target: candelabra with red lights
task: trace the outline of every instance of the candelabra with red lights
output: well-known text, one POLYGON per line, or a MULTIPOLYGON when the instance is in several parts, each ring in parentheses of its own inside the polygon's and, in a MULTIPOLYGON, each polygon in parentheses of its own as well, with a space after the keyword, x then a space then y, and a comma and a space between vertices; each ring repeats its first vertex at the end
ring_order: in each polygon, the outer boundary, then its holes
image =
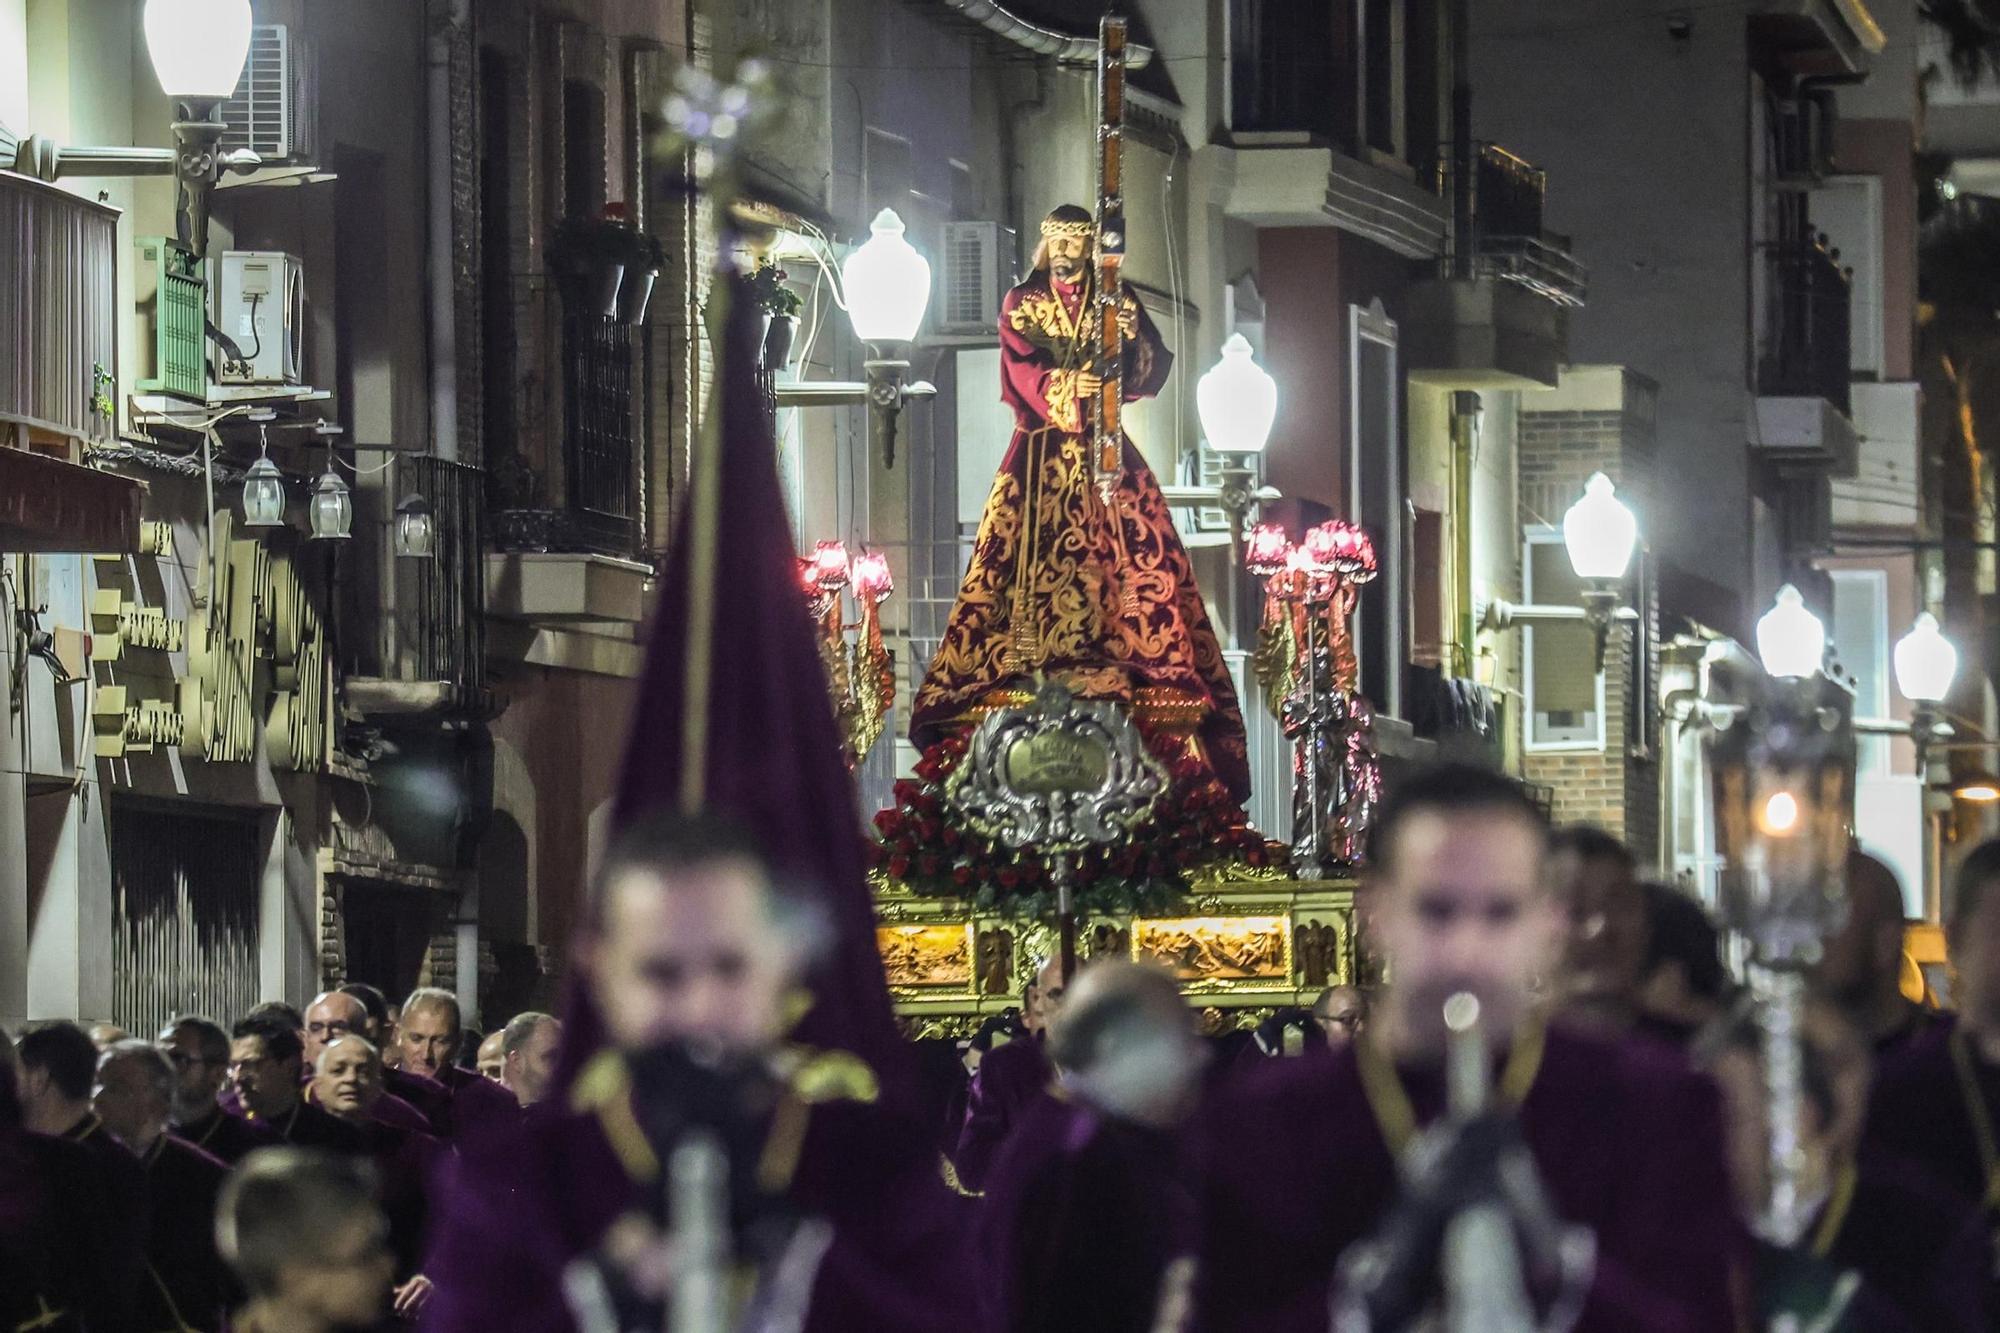
POLYGON ((1376 577, 1379 567, 1371 539, 1360 526, 1331 520, 1308 530, 1297 545, 1277 525, 1259 524, 1246 538, 1244 567, 1265 581, 1265 605, 1255 665, 1269 707, 1293 745, 1292 862, 1304 878, 1321 878, 1359 865, 1382 787, 1370 705, 1360 692, 1350 624, 1360 586, 1376 577))
POLYGON ((864 550, 852 556, 839 541, 821 540, 811 555, 799 558, 801 581, 820 632, 820 649, 841 734, 843 754, 850 769, 856 768, 884 731, 895 692, 894 656, 883 641, 880 608, 893 593, 893 581, 885 555, 864 550), (847 621, 846 604, 851 598, 859 618, 847 621))

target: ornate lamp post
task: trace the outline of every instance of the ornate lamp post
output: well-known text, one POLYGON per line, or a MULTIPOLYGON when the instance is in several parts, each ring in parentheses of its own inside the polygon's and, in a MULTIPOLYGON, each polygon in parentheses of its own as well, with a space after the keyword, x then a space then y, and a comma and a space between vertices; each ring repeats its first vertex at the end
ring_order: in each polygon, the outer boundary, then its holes
POLYGON ((246 149, 218 151, 225 128, 218 109, 235 92, 248 54, 252 22, 249 0, 146 0, 144 24, 148 53, 161 86, 175 108, 173 149, 134 147, 79 147, 62 145, 37 134, 22 138, 0 125, 0 164, 50 182, 65 176, 129 176, 173 174, 177 179, 177 238, 200 258, 205 254, 209 198, 222 171, 249 173, 260 165, 259 156, 246 149))
POLYGON ((1802 1028, 1806 969, 1819 958, 1820 942, 1845 913, 1845 859, 1854 804, 1856 750, 1852 695, 1822 672, 1826 629, 1789 584, 1755 628, 1762 673, 1714 653, 1704 667, 1704 713, 1709 733, 1724 918, 1751 946, 1748 980, 1764 1037, 1770 1186, 1758 1230, 1778 1244, 1795 1242, 1820 1202, 1807 1195, 1801 1129, 1804 1100, 1802 1028))
POLYGON ((1219 501, 1231 517, 1232 545, 1241 545, 1245 521, 1261 497, 1251 484, 1256 477, 1248 462, 1265 451, 1274 421, 1277 403, 1277 382, 1255 362, 1249 342, 1239 333, 1232 333, 1221 349, 1221 360, 1202 375, 1196 385, 1196 402, 1202 428, 1210 447, 1224 459, 1219 501))
POLYGON ((1254 664, 1268 704, 1294 745, 1292 853, 1302 877, 1320 879, 1335 867, 1358 865, 1381 786, 1369 704, 1358 692, 1358 674, 1349 625, 1360 586, 1374 578, 1379 568, 1370 537, 1357 526, 1333 520, 1309 530, 1295 547, 1275 525, 1258 525, 1246 538, 1245 567, 1266 580, 1264 620, 1254 664))
POLYGON ((1515 626, 1582 621, 1593 630, 1598 665, 1601 669, 1609 628, 1614 622, 1637 619, 1637 612, 1621 605, 1621 587, 1638 540, 1637 520, 1628 507, 1616 497, 1614 483, 1601 471, 1587 481, 1584 495, 1567 510, 1562 525, 1565 546, 1574 571, 1584 585, 1580 607, 1517 605, 1498 600, 1488 603, 1480 628, 1495 631, 1515 626))
POLYGON ((852 557, 840 541, 817 541, 813 554, 800 558, 800 578, 812 613, 821 630, 821 654, 849 768, 856 768, 883 732, 894 697, 894 657, 882 638, 880 609, 893 593, 893 581, 885 555, 864 551, 852 557), (859 619, 847 622, 842 593, 850 589, 859 619))
POLYGON ((866 397, 872 408, 873 433, 882 447, 886 465, 893 466, 898 417, 907 399, 935 393, 932 386, 908 384, 909 352, 927 308, 931 286, 931 270, 927 260, 906 241, 904 223, 894 211, 884 207, 871 222, 871 238, 851 253, 842 264, 842 287, 855 336, 869 346, 869 357, 864 363, 866 397))

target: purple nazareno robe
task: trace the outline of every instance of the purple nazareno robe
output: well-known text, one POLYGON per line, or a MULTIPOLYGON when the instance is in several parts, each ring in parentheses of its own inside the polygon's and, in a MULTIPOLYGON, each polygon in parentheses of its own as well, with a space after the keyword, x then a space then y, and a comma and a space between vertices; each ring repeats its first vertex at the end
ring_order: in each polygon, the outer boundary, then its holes
POLYGON ((952 1159, 960 1180, 968 1190, 983 1190, 989 1169, 1016 1126, 1023 1121, 1031 1107, 1046 1095, 1055 1073, 1038 1036, 997 1045, 985 1054, 968 1087, 965 1118, 952 1159))
MULTIPOLYGON (((1736 1326, 1729 1281, 1737 1228, 1725 1165, 1719 1098, 1711 1081, 1640 1042, 1607 1042, 1553 1027, 1520 1115, 1523 1134, 1559 1216, 1596 1233, 1596 1276, 1577 1329, 1582 1333, 1714 1333, 1736 1326)), ((1396 1167, 1363 1089, 1352 1047, 1323 1060, 1281 1060, 1223 1085, 1196 1121, 1191 1143, 1201 1172, 1198 1325, 1206 1333, 1326 1333, 1337 1262, 1350 1245, 1372 1235, 1398 1195, 1396 1167)), ((1419 1124, 1436 1119, 1445 1101, 1440 1070, 1400 1070, 1419 1124)))
POLYGON ((1194 1235, 1194 1196, 1172 1133, 1106 1115, 1066 1098, 1047 1096, 1033 1103, 991 1169, 977 1227, 985 1333, 1146 1333, 1155 1328, 1169 1269, 1191 1252, 1194 1235))
MULTIPOLYGON (((633 1145, 637 1122, 630 1101, 612 1100, 587 1107, 575 1096, 530 1107, 511 1129, 460 1150, 425 1270, 437 1286, 423 1313, 423 1327, 433 1333, 572 1333, 575 1327, 564 1293, 563 1276, 571 1262, 596 1250, 612 1223, 631 1213, 657 1215, 666 1190, 649 1147, 633 1145)), ((812 1289, 807 1333, 930 1333, 967 1328, 971 1320, 970 1282, 963 1269, 966 1202, 946 1192, 929 1137, 916 1122, 881 1102, 819 1101, 807 1107, 803 1136, 779 1155, 797 1161, 782 1196, 797 1213, 826 1220, 834 1232, 812 1289)), ((772 1128, 762 1160, 781 1136, 772 1128)))

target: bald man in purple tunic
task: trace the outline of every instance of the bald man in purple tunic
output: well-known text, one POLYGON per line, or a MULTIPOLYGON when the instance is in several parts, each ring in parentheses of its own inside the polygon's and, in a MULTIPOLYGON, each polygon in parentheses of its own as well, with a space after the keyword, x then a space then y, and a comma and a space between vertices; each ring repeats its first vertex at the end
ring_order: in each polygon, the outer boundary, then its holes
MULTIPOLYGON (((1498 1150, 1523 1145, 1560 1225, 1592 1233, 1595 1261, 1571 1285, 1583 1288, 1579 1329, 1591 1333, 1711 1333, 1736 1326, 1729 1280, 1736 1233, 1714 1084, 1647 1042, 1596 1037, 1543 1023, 1534 987, 1558 956, 1564 911, 1548 882, 1546 818, 1514 782, 1478 769, 1447 765, 1409 776, 1380 810, 1361 900, 1368 938, 1391 977, 1362 1036, 1329 1059, 1274 1062, 1221 1089, 1196 1123, 1193 1148, 1204 1167, 1196 1326, 1206 1333, 1326 1333, 1337 1291, 1339 1261, 1356 1243, 1376 1238, 1389 1214, 1407 1205, 1397 1166, 1409 1145, 1444 1119, 1445 1001, 1463 992, 1477 999, 1495 1106, 1518 1113, 1499 1120, 1498 1150)), ((1462 1134, 1454 1160, 1478 1167, 1482 1140, 1462 1134)), ((1529 1283, 1526 1296, 1544 1311, 1560 1292, 1548 1283, 1529 1283)), ((1424 1275, 1437 1271, 1435 1247, 1416 1250, 1424 1275)))
POLYGON ((804 1329, 925 1333, 966 1328, 970 1320, 958 1201, 946 1191, 924 1126, 882 1100, 873 1072, 852 1054, 790 1046, 782 1040, 808 944, 800 910, 773 884, 754 840, 715 819, 641 820, 607 852, 575 959, 611 1043, 507 1134, 466 1147, 426 1271, 436 1284, 422 1322, 444 1332, 566 1333, 587 1323, 577 1311, 601 1312, 619 1327, 656 1326, 675 1273, 664 1166, 693 1132, 713 1137, 727 1153, 726 1200, 733 1268, 722 1285, 759 1309, 802 1308, 804 1329))

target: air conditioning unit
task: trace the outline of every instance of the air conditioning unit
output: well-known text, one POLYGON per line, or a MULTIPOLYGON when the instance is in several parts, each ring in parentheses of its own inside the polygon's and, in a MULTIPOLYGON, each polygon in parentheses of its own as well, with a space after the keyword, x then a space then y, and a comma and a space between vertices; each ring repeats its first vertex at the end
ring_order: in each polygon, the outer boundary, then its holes
POLYGON ((277 251, 225 251, 218 262, 216 322, 218 330, 235 343, 239 356, 232 357, 226 348, 219 353, 218 384, 299 384, 303 382, 302 360, 304 320, 303 273, 299 258, 277 251))
POLYGON ((310 64, 305 44, 288 25, 254 25, 248 58, 236 90, 221 108, 226 129, 221 141, 222 149, 248 149, 258 154, 265 166, 308 161, 314 151, 313 116, 314 105, 309 78, 310 64))
POLYGON ((951 222, 944 224, 941 293, 935 329, 945 335, 995 335, 1002 296, 1007 286, 1006 270, 1013 243, 1013 231, 993 222, 951 222))

